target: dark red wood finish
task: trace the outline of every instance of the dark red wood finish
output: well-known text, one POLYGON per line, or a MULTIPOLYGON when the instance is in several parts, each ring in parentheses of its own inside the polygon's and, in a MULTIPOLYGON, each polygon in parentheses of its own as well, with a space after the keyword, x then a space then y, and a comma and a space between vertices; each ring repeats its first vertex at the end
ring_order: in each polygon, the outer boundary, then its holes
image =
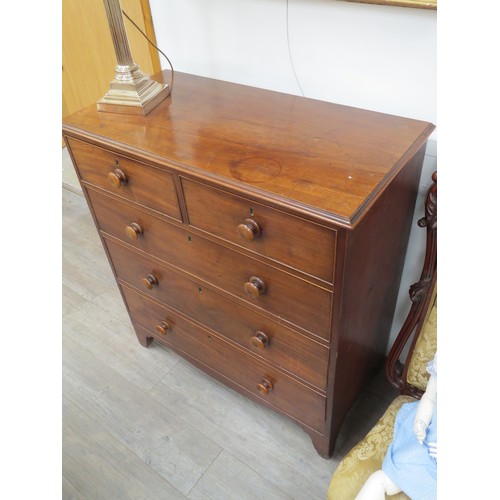
POLYGON ((67 118, 63 126, 64 137, 141 344, 147 347, 153 338, 175 349, 206 372, 252 398, 292 417, 306 429, 321 456, 331 456, 340 424, 367 379, 384 361, 421 171, 426 140, 435 127, 427 123, 179 73, 174 93, 145 117, 98 113, 93 105, 67 118))
POLYGON ((410 360, 417 340, 425 324, 437 294, 437 171, 433 175, 433 183, 428 191, 425 206, 425 215, 418 222, 419 227, 426 228, 426 249, 424 263, 419 281, 413 284, 409 290, 409 296, 412 303, 406 319, 390 351, 386 364, 386 374, 389 382, 403 394, 408 394, 418 398, 422 396, 423 392, 407 382, 408 363, 401 361, 405 347, 410 346, 405 356, 406 360, 410 360))

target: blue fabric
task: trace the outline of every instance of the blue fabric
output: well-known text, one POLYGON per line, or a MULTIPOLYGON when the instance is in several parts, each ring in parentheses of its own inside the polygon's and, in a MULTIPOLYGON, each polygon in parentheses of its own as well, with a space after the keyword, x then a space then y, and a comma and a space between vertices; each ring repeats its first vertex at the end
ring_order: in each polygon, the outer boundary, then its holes
POLYGON ((387 452, 383 462, 382 469, 397 486, 413 500, 432 500, 437 498, 437 461, 429 455, 427 443, 432 442, 437 442, 437 402, 436 402, 432 419, 427 430, 427 435, 423 444, 419 443, 413 429, 415 416, 418 407, 419 401, 404 404, 398 412, 395 423, 393 440, 387 452))

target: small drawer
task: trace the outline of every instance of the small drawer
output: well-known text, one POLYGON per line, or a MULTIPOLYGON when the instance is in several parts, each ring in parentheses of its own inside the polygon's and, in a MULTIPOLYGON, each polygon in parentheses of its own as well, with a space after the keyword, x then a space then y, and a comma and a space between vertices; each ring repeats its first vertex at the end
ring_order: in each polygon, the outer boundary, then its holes
POLYGON ((121 197, 152 209, 180 221, 181 215, 177 194, 173 177, 171 173, 159 169, 133 160, 95 146, 70 138, 65 138, 76 163, 76 167, 83 182, 99 187, 121 197))
MULTIPOLYGON (((191 275, 194 280, 200 279, 214 287, 232 295, 245 302, 250 306, 279 317, 280 321, 292 327, 298 327, 326 340, 330 340, 330 327, 333 295, 330 291, 243 255, 165 222, 165 229, 158 237, 158 247, 155 246, 155 256, 174 266, 184 273, 191 275)), ((173 286, 169 279, 159 277, 172 274, 168 269, 126 249, 108 239, 107 244, 118 276, 133 285, 140 288, 142 280, 149 275, 155 275, 160 282, 148 291, 164 302, 169 303, 169 296, 173 286)))
MULTIPOLYGON (((325 418, 326 396, 306 386, 288 375, 253 357, 208 331, 198 326, 169 310, 158 311, 150 310, 150 304, 143 304, 151 314, 151 321, 155 326, 147 330, 151 335, 177 350, 185 356, 200 363, 224 378, 234 383, 267 404, 284 412, 307 426, 320 432, 324 430, 325 418), (155 316, 160 311, 160 317, 155 316)), ((135 328, 141 327, 132 313, 135 328)))
POLYGON ((187 179, 182 178, 182 183, 190 225, 212 234, 218 237, 279 262, 329 283, 333 283, 336 243, 336 231, 300 218, 249 200, 187 179))
MULTIPOLYGON (((180 292, 174 296, 172 306, 202 324, 234 342, 255 355, 284 369, 298 377, 321 389, 326 388, 329 353, 328 348, 249 309, 225 298, 209 289, 199 287, 194 283, 187 283, 182 297, 180 292)), ((166 314, 167 309, 125 286, 121 286, 134 321, 151 331, 155 330, 158 323, 166 314)))

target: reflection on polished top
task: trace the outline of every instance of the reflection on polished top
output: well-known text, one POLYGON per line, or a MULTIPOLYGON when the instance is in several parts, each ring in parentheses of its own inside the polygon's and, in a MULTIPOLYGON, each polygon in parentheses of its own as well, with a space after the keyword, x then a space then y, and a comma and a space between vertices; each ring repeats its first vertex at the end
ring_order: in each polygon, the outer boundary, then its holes
MULTIPOLYGON (((116 147, 138 159, 145 155, 159 166, 171 164, 195 176, 198 169, 211 176, 215 182, 252 193, 255 197, 273 201, 279 205, 282 200, 292 201, 297 210, 308 210, 324 220, 347 226, 354 225, 408 159, 423 146, 435 127, 429 123, 315 100, 176 72, 175 84, 172 94, 147 116, 129 116, 100 112, 92 105, 64 119, 68 132, 73 127, 97 144, 104 138, 116 147)), ((163 71, 156 79, 170 81, 169 72, 163 71)))

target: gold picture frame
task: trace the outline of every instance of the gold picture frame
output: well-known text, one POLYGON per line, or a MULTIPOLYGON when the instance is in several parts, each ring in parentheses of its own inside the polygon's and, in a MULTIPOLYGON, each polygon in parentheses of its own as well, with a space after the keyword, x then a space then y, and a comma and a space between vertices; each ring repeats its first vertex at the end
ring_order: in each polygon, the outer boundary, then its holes
POLYGON ((437 0, 343 0, 350 2, 362 3, 384 5, 394 6, 415 8, 433 10, 437 10, 437 0))

